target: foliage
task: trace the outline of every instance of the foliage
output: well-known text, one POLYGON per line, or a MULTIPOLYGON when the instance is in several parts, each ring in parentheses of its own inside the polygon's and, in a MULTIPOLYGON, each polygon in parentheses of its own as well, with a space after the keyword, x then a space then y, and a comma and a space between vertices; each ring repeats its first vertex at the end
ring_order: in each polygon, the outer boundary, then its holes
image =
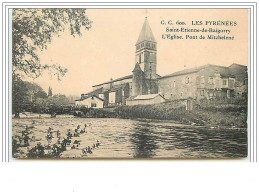
POLYGON ((29 146, 29 142, 30 138, 29 135, 32 133, 29 129, 29 127, 25 127, 27 128, 23 131, 22 130, 22 134, 23 146, 27 147, 25 146, 29 146))
POLYGON ((19 113, 24 110, 26 105, 29 104, 29 97, 28 88, 26 87, 26 83, 21 80, 19 76, 15 76, 14 74, 13 78, 12 87, 12 112, 16 115, 14 116, 19 117, 19 113))
POLYGON ((34 102, 38 102, 38 99, 45 99, 47 98, 47 94, 46 93, 38 84, 24 81, 20 80, 22 79, 17 75, 13 75, 12 90, 12 110, 16 117, 19 117, 19 113, 23 111, 30 111, 31 107, 34 102))
POLYGON ((79 109, 74 112, 74 116, 82 117, 93 118, 114 118, 118 117, 118 116, 116 112, 108 111, 107 111, 103 109, 87 108, 83 106, 82 105, 79 109))
POLYGON ((50 43, 54 35, 60 36, 61 32, 65 31, 68 27, 72 36, 81 35, 82 28, 89 30, 91 26, 91 22, 88 18, 85 13, 86 9, 68 9, 63 8, 61 9, 54 9, 13 9, 12 32, 12 46, 13 74, 26 75, 33 78, 36 78, 40 76, 44 70, 50 70, 49 72, 55 76, 59 79, 66 73, 66 69, 57 64, 47 65, 41 65, 39 56, 37 52, 47 49, 48 44, 50 43))
POLYGON ((69 103, 69 100, 65 95, 61 94, 57 94, 52 97, 49 97, 48 99, 48 103, 57 106, 65 105, 69 103))
MULTIPOLYGON (((12 151, 13 157, 17 157, 40 158, 60 158, 63 152, 67 150, 67 147, 70 147, 72 149, 78 149, 81 141, 74 138, 79 137, 83 134, 87 134, 86 128, 88 124, 85 124, 82 129, 79 124, 73 133, 70 129, 66 132, 66 137, 61 140, 61 135, 59 130, 54 136, 54 131, 51 127, 47 130, 46 139, 48 143, 47 145, 42 145, 44 144, 37 142, 36 146, 30 147, 35 141, 35 136, 29 136, 32 132, 28 129, 35 128, 32 126, 27 128, 23 131, 21 136, 17 135, 12 137, 12 151), (28 152, 24 151, 25 146, 28 152), (55 138, 55 144, 54 142, 53 138, 55 138)), ((89 145, 82 149, 82 155, 92 154, 93 150, 99 147, 101 143, 99 140, 90 147, 89 145)))
POLYGON ((70 99, 64 95, 60 94, 57 94, 51 97, 50 96, 48 97, 45 91, 37 84, 24 81, 22 81, 18 75, 15 75, 15 76, 12 83, 13 90, 12 91, 12 111, 15 115, 15 117, 19 117, 19 113, 26 111, 31 111, 37 113, 47 112, 48 113, 51 111, 55 111, 55 112, 62 108, 61 107, 70 103, 70 99))
POLYGON ((186 111, 184 107, 180 107, 176 108, 174 105, 169 102, 165 103, 150 105, 146 105, 124 106, 116 107, 115 111, 120 118, 144 118, 149 119, 168 120, 172 120, 187 124, 197 124, 202 125, 222 127, 222 126, 227 127, 233 127, 233 126, 237 127, 246 128, 247 126, 247 106, 245 105, 242 106, 230 104, 227 105, 203 107, 196 108, 191 111, 186 111))
POLYGON ((26 86, 30 95, 32 95, 34 100, 38 98, 47 98, 47 94, 42 88, 42 87, 35 83, 33 83, 25 81, 26 86))
POLYGON ((44 157, 44 146, 41 145, 41 143, 38 143, 37 146, 36 146, 29 150, 29 151, 27 155, 28 158, 40 158, 44 157))
POLYGON ((17 139, 14 139, 14 137, 12 137, 12 154, 14 157, 16 153, 20 152, 19 148, 20 146, 20 144, 19 144, 17 139))

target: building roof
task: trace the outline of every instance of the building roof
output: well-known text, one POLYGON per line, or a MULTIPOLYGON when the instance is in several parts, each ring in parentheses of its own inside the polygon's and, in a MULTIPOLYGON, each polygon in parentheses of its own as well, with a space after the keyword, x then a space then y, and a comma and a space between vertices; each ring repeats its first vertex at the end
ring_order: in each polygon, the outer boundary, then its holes
POLYGON ((102 92, 103 90, 103 88, 99 88, 99 89, 94 90, 85 94, 82 95, 86 95, 90 96, 98 94, 102 92))
POLYGON ((100 86, 104 84, 108 84, 113 82, 120 81, 126 79, 132 78, 133 76, 134 75, 130 75, 122 77, 121 77, 117 79, 106 82, 92 86, 93 87, 95 87, 100 86))
POLYGON ((146 95, 139 95, 134 98, 134 100, 145 100, 152 99, 158 96, 161 96, 164 100, 165 98, 159 94, 148 94, 146 95))
POLYGON ((141 66, 140 68, 139 63, 136 63, 135 67, 132 72, 141 71, 142 73, 141 66))
POLYGON ((206 65, 198 67, 187 69, 180 71, 175 72, 171 74, 160 77, 161 79, 164 78, 170 77, 183 75, 197 72, 205 68, 212 67, 216 67, 225 68, 227 71, 228 67, 221 66, 217 65, 207 64, 209 65, 206 65))
POLYGON ((147 17, 146 17, 139 36, 136 44, 138 44, 144 41, 149 41, 156 42, 156 41, 153 34, 148 22, 147 17))
POLYGON ((92 96, 88 96, 82 99, 83 98, 81 98, 77 100, 74 101, 81 101, 94 97, 102 101, 105 101, 103 99, 95 95, 90 95, 92 96))
POLYGON ((243 65, 237 64, 233 64, 229 66, 230 73, 233 75, 235 75, 236 78, 241 79, 248 78, 248 67, 243 65))

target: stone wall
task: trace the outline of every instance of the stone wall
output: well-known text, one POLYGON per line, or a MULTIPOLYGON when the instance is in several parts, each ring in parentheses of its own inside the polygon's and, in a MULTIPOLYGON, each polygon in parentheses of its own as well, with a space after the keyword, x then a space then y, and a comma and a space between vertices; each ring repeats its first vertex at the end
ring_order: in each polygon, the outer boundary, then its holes
POLYGON ((194 98, 196 97, 197 82, 196 79, 196 73, 191 73, 191 74, 175 76, 171 77, 163 78, 158 80, 158 92, 162 94, 166 99, 173 99, 171 100, 178 99, 187 99, 191 97, 194 98))
POLYGON ((147 85, 146 85, 144 73, 141 71, 134 71, 133 73, 132 90, 132 95, 135 96, 145 94, 147 94, 147 85))

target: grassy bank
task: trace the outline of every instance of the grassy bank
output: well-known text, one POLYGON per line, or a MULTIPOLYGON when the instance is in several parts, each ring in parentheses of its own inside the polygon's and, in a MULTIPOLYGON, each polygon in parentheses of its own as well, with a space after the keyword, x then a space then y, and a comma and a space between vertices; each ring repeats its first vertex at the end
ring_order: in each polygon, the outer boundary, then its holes
POLYGON ((187 124, 193 124, 210 126, 217 127, 228 127, 247 128, 247 106, 233 105, 210 106, 208 107, 197 107, 190 111, 186 111, 185 107, 175 108, 173 104, 169 102, 165 103, 152 105, 143 105, 127 106, 123 106, 117 107, 114 111, 118 117, 123 118, 132 118, 130 119, 138 118, 142 118, 164 120, 172 120, 187 124))
POLYGON ((225 127, 230 128, 234 127, 239 128, 247 128, 247 105, 235 105, 231 104, 216 106, 195 106, 192 111, 186 111, 185 107, 181 107, 175 108, 175 104, 171 102, 167 102, 165 103, 150 105, 119 106, 115 108, 93 109, 86 109, 82 111, 76 116, 89 118, 115 118, 138 119, 144 119, 167 120, 172 120, 180 123, 189 124, 193 124, 212 127, 221 128, 225 127))

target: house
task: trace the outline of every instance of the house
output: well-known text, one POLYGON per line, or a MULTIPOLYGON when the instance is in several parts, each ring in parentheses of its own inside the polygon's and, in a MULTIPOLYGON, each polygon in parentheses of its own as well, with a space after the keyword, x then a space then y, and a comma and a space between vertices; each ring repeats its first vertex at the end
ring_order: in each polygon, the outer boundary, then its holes
POLYGON ((217 98, 222 99, 229 99, 233 98, 237 96, 237 90, 240 94, 245 93, 248 84, 244 81, 247 81, 247 67, 242 65, 233 64, 228 67, 208 64, 210 65, 201 66, 199 67, 176 72, 159 78, 158 81, 159 91, 165 98, 170 100, 187 99, 191 98, 198 101, 198 102, 202 99, 213 99, 217 98))
POLYGON ((94 108, 103 108, 104 106, 104 100, 97 96, 93 95, 92 96, 88 96, 83 98, 82 100, 82 98, 78 100, 75 100, 75 107, 79 107, 94 108))
POLYGON ((138 104, 143 105, 154 104, 161 103, 165 102, 165 98, 159 94, 148 94, 146 95, 139 95, 135 97, 128 98, 126 101, 126 104, 129 105, 140 105, 138 104))

